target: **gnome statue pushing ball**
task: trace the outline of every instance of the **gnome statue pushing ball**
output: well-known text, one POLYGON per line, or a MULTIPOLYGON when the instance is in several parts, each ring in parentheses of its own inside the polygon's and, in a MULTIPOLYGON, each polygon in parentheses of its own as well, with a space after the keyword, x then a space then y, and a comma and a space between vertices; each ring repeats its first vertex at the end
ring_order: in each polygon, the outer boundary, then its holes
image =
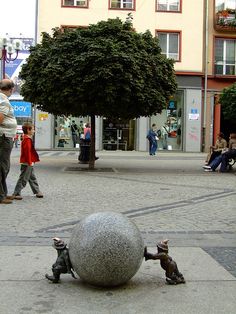
POLYGON ((157 253, 154 254, 147 252, 147 247, 145 247, 144 252, 145 261, 152 259, 153 260, 160 260, 161 267, 165 270, 166 277, 166 281, 168 284, 177 285, 175 284, 185 283, 185 280, 183 276, 179 271, 176 263, 168 254, 168 241, 170 240, 163 240, 157 244, 157 253))
POLYGON ((52 271, 53 275, 51 276, 47 274, 45 276, 46 278, 54 283, 58 283, 60 279, 60 274, 70 273, 73 278, 76 278, 73 272, 73 268, 69 257, 69 252, 67 246, 64 242, 64 241, 59 238, 53 238, 54 243, 53 246, 57 251, 58 255, 56 261, 52 266, 52 271))

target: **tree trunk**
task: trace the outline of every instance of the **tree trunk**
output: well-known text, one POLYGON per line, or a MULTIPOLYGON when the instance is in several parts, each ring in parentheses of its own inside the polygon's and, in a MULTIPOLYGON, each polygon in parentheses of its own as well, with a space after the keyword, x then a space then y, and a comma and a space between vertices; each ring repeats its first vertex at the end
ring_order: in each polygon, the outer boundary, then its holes
POLYGON ((90 150, 89 165, 89 169, 94 170, 95 164, 95 115, 92 114, 91 117, 91 137, 90 150))

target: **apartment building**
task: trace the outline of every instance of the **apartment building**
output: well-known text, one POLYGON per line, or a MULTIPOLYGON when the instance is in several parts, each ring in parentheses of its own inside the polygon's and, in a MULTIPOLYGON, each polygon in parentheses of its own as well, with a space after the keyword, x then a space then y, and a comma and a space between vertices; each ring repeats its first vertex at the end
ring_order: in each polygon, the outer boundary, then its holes
MULTIPOLYGON (((181 150, 188 152, 201 152, 203 140, 203 126, 209 133, 211 121, 207 118, 210 114, 204 106, 203 87, 204 81, 205 51, 206 25, 205 21, 206 11, 206 5, 205 0, 49 0, 38 0, 37 39, 39 43, 41 31, 50 33, 54 27, 67 28, 84 27, 102 20, 119 17, 123 22, 127 17, 127 13, 132 13, 134 29, 138 32, 149 30, 153 35, 158 37, 163 54, 175 60, 175 68, 178 85, 178 89, 161 114, 147 118, 143 117, 130 121, 119 121, 116 116, 112 121, 102 117, 97 118, 96 125, 96 148, 99 150, 103 149, 114 150, 118 149, 129 150, 148 151, 148 144, 146 138, 147 131, 152 123, 156 123, 162 131, 163 135, 159 142, 159 149, 181 150)), ((37 111, 35 116, 36 128, 36 147, 47 148, 56 147, 62 133, 67 137, 65 147, 72 147, 71 141, 68 129, 68 120, 75 120, 77 124, 86 122, 89 117, 54 117, 48 114, 37 111)), ((210 67, 208 63, 208 74, 210 80, 210 67)), ((212 85, 215 80, 212 76, 212 85)), ((210 142, 210 134, 207 138, 210 142)))
POLYGON ((204 99, 203 106, 204 116, 203 127, 205 131, 205 139, 206 147, 215 142, 218 131, 223 131, 228 138, 229 132, 235 130, 235 121, 225 121, 221 113, 221 107, 218 101, 218 96, 222 89, 231 85, 236 81, 236 0, 210 0, 206 3, 208 4, 207 21, 207 40, 205 44, 205 56, 207 63, 205 68, 206 70, 203 77, 203 91, 204 99))

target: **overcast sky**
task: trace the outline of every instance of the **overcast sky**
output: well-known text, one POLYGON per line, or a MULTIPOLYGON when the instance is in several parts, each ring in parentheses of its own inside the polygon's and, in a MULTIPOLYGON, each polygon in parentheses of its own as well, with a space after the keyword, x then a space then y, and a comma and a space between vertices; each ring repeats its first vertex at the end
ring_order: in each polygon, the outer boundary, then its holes
POLYGON ((0 10, 1 14, 0 21, 0 36, 2 37, 8 33, 10 37, 18 37, 22 32, 23 37, 35 37, 35 4, 36 0, 0 0, 0 10))

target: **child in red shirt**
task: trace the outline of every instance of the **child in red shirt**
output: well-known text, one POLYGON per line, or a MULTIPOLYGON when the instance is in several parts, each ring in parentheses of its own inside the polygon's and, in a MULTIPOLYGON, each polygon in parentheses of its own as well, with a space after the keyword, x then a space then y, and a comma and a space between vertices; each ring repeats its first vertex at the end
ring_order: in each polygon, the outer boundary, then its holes
POLYGON ((20 176, 15 187, 14 194, 13 192, 14 199, 18 200, 22 200, 21 191, 26 185, 28 181, 31 188, 36 197, 41 198, 43 197, 43 194, 40 192, 39 187, 34 171, 34 166, 33 168, 34 163, 39 161, 39 157, 34 147, 33 143, 32 138, 34 134, 34 126, 30 123, 24 123, 22 129, 24 134, 23 139, 21 145, 21 157, 20 155, 21 171, 20 176))

